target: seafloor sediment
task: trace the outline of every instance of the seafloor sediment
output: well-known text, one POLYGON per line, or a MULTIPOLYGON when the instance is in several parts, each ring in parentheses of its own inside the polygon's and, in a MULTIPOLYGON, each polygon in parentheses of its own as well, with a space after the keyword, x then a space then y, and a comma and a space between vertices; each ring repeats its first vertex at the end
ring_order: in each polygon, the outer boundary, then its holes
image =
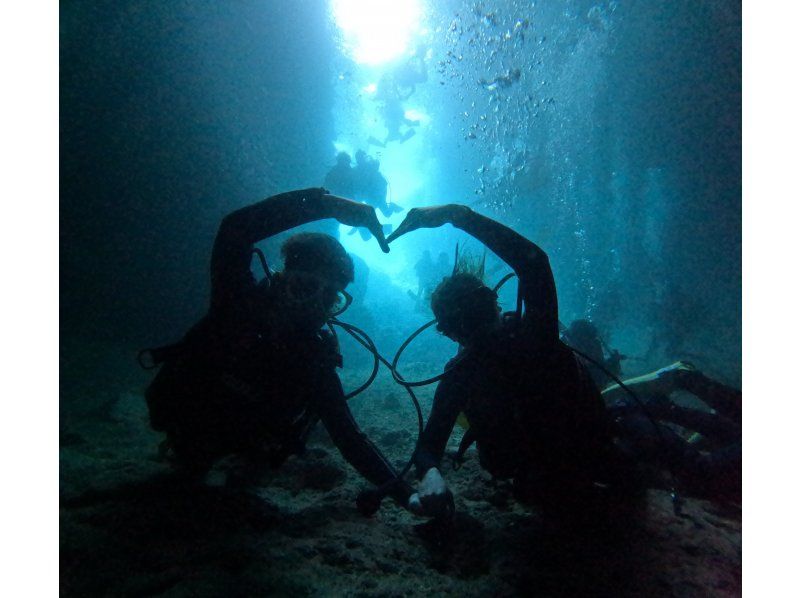
MULTIPOLYGON (((173 482, 167 466, 156 458, 160 435, 150 432, 138 377, 133 376, 98 389, 86 384, 62 389, 60 449, 60 583, 62 596, 574 596, 728 596, 741 594, 741 517, 739 508, 687 499, 682 516, 675 516, 667 492, 651 491, 641 506, 611 527, 558 526, 512 500, 507 485, 493 481, 479 468, 472 448, 462 469, 445 474, 456 496, 456 515, 451 527, 441 527, 412 516, 387 500, 375 518, 363 518, 353 502, 365 483, 341 457, 321 428, 314 432, 305 455, 293 457, 280 469, 267 475, 247 491, 223 486, 225 463, 212 473, 205 487, 188 489, 173 482), (104 393, 91 409, 68 410, 64 392, 104 393)), ((351 404, 365 432, 399 465, 411 452, 416 436, 416 418, 402 390, 384 376, 351 404)), ((430 389, 422 394, 423 409, 430 407, 430 389)), ((344 375, 345 385, 359 382, 344 375)))

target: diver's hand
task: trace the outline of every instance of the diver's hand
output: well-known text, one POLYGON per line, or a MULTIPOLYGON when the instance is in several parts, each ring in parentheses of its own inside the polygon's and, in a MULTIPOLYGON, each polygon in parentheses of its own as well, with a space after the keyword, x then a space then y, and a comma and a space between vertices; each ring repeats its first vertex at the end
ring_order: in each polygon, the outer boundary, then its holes
POLYGON ((377 240, 381 248, 385 253, 389 253, 389 247, 384 235, 382 226, 379 222, 374 208, 366 204, 333 195, 328 194, 323 197, 330 205, 331 216, 344 225, 367 228, 377 240))
POLYGON ((434 467, 427 471, 420 484, 417 492, 408 499, 408 510, 416 514, 426 516, 438 517, 452 513, 453 507, 453 497, 438 469, 434 467))
POLYGON ((446 204, 446 205, 415 208, 411 209, 403 221, 395 231, 386 239, 390 243, 399 237, 407 233, 420 228, 436 228, 447 223, 452 223, 461 215, 464 210, 469 210, 468 207, 456 204, 446 204))

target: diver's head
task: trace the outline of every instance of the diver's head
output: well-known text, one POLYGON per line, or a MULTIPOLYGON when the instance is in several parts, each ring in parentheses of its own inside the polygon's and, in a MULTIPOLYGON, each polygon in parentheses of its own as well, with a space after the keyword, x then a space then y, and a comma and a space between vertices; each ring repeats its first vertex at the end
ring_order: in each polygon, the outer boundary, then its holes
POLYGON ((570 323, 565 333, 573 342, 578 343, 581 341, 593 341, 599 338, 597 328, 589 320, 583 319, 577 319, 570 323))
POLYGON ((584 319, 577 319, 570 323, 564 334, 565 339, 568 344, 581 351, 590 355, 591 357, 599 360, 603 360, 603 351, 599 333, 595 325, 588 320, 584 319))
POLYGON ((341 166, 345 166, 349 167, 351 164, 351 159, 350 155, 346 152, 342 151, 337 154, 336 159, 337 165, 341 166))
POLYGON ((462 345, 466 346, 483 333, 495 328, 500 322, 500 309, 495 291, 485 285, 479 277, 469 272, 457 272, 443 279, 431 296, 431 307, 437 322, 437 330, 462 345))
POLYGON ((282 317, 295 328, 314 330, 320 329, 330 317, 342 312, 349 304, 351 300, 344 290, 347 285, 354 280, 354 268, 352 259, 336 239, 327 234, 306 232, 293 235, 283 243, 281 250, 284 261, 284 270, 275 277, 274 287, 282 317))
POLYGON ((356 151, 355 156, 356 163, 360 165, 366 165, 369 160, 369 158, 364 151, 360 149, 356 151))

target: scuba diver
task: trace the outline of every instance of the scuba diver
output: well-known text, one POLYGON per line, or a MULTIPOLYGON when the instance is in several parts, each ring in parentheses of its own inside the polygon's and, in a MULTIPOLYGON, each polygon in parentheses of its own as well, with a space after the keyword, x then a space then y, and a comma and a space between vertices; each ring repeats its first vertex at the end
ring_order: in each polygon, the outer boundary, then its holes
POLYGON ((596 326, 587 319, 576 319, 562 332, 562 339, 570 346, 578 349, 589 356, 592 360, 584 359, 579 356, 598 388, 603 389, 613 380, 609 374, 620 377, 622 373, 621 362, 628 358, 617 350, 609 348, 600 336, 596 326))
MULTIPOLYGON (((679 361, 649 374, 621 380, 625 385, 633 390, 650 407, 668 406, 674 414, 685 410, 669 401, 669 395, 678 391, 690 392, 715 411, 718 417, 728 419, 732 425, 741 425, 742 397, 741 391, 708 377, 688 361, 679 361)), ((610 374, 617 378, 622 376, 620 362, 628 357, 607 346, 592 323, 587 320, 574 320, 562 335, 562 339, 571 347, 591 359, 578 355, 602 393, 607 404, 619 404, 624 402, 624 389, 611 378, 610 374), (605 371, 596 365, 601 364, 605 371)), ((726 423, 721 423, 721 428, 730 429, 726 423)), ((674 422, 690 429, 687 425, 674 422)), ((665 412, 661 407, 658 412, 665 412)), ((688 417, 682 421, 689 421, 688 417)))
POLYGON ((498 88, 507 88, 519 81, 521 74, 520 68, 515 68, 513 69, 507 69, 502 73, 489 80, 483 78, 479 79, 479 83, 486 89, 490 91, 494 91, 498 88))
POLYGON ((391 142, 396 141, 402 144, 416 135, 416 127, 420 124, 419 120, 408 118, 404 104, 415 91, 417 85, 425 83, 428 79, 426 63, 428 51, 427 44, 419 44, 408 59, 389 69, 381 78, 378 83, 374 99, 380 103, 379 110, 384 122, 387 132, 385 137, 381 140, 373 136, 369 136, 368 143, 384 148, 391 142))
POLYGON ((350 155, 346 152, 342 151, 336 155, 336 163, 326 175, 323 186, 333 194, 341 197, 350 198, 354 196, 355 190, 354 173, 352 168, 350 155))
POLYGON ((447 509, 453 500, 441 474, 440 464, 448 440, 459 413, 464 412, 469 422, 469 432, 477 442, 481 466, 497 478, 513 480, 516 495, 523 500, 565 506, 577 503, 603 475, 614 448, 601 396, 583 367, 559 338, 556 288, 547 255, 536 245, 509 228, 462 205, 448 205, 412 209, 397 230, 388 237, 389 242, 418 228, 435 228, 448 223, 478 239, 516 271, 525 312, 518 314, 502 314, 495 293, 475 274, 455 267, 453 274, 440 283, 430 299, 439 332, 460 344, 457 356, 449 362, 435 393, 431 413, 414 458, 421 483, 408 505, 418 513, 434 515, 447 509))
POLYGON ((426 311, 432 290, 441 278, 436 276, 436 265, 433 261, 429 250, 425 249, 420 258, 414 265, 414 270, 418 281, 417 292, 415 293, 409 289, 407 292, 408 296, 414 301, 416 311, 421 312, 426 311))
POLYGON ((423 313, 429 309, 430 299, 432 293, 440 281, 449 274, 452 269, 446 252, 440 252, 437 259, 437 262, 433 262, 430 251, 425 248, 419 260, 415 263, 414 268, 418 281, 417 293, 408 290, 408 295, 415 303, 415 310, 423 313))
MULTIPOLYGON (((358 428, 349 410, 336 369, 342 365, 335 338, 321 329, 328 319, 342 312, 350 303, 345 287, 354 280, 353 261, 338 241, 328 235, 307 232, 293 235, 283 243, 284 271, 271 273, 264 262, 265 278, 257 283, 250 267, 254 244, 288 229, 320 219, 335 218, 342 224, 369 228, 384 251, 389 250, 373 208, 354 201, 327 194, 326 189, 314 188, 280 194, 234 212, 223 218, 215 240, 211 260, 211 298, 209 312, 174 346, 151 351, 153 362, 163 365, 145 393, 153 429, 166 433, 166 451, 177 470, 193 481, 202 481, 215 461, 230 454, 239 457, 250 472, 281 465, 289 456, 302 451, 304 442, 316 422, 321 420, 344 458, 363 476, 377 486, 397 479, 394 469, 358 428)), ((390 495, 404 506, 412 489, 397 480, 390 495)))
POLYGON ((406 116, 406 111, 404 104, 413 91, 401 89, 393 76, 389 74, 383 76, 378 84, 374 100, 380 102, 380 113, 387 131, 383 141, 371 135, 368 139, 369 144, 385 148, 391 142, 396 141, 402 144, 412 138, 417 133, 415 128, 420 124, 419 120, 411 119, 406 116))
POLYGON ((355 155, 357 164, 353 170, 354 180, 354 191, 353 198, 368 204, 382 212, 384 216, 389 217, 405 209, 401 206, 387 200, 388 184, 387 180, 380 172, 380 162, 366 154, 363 150, 358 150, 355 155))
MULTIPOLYGON (((388 183, 385 177, 381 174, 379 169, 380 165, 379 161, 369 156, 362 150, 358 150, 355 155, 356 159, 356 166, 352 169, 352 198, 367 204, 380 211, 387 218, 405 209, 399 205, 387 200, 388 183)), ((368 241, 372 236, 369 230, 363 227, 351 230, 348 235, 355 234, 357 229, 364 241, 368 241)), ((384 234, 391 232, 391 225, 383 225, 384 234)))
MULTIPOLYGON (((683 461, 689 460, 695 462, 698 468, 725 470, 727 493, 732 493, 740 486, 741 457, 742 392, 711 378, 686 361, 679 361, 654 372, 622 380, 623 384, 637 395, 644 404, 650 416, 658 421, 676 425, 687 431, 682 435, 667 431, 662 440, 673 444, 673 449, 683 461), (672 401, 670 396, 677 392, 690 393, 706 405, 706 409, 692 408, 672 401)), ((609 376, 621 377, 620 361, 626 358, 603 341, 594 325, 586 320, 575 320, 565 331, 561 338, 570 346, 591 359, 578 355, 599 387, 612 419, 624 429, 623 436, 638 438, 638 444, 650 452, 659 439, 653 436, 653 429, 637 406, 630 405, 626 390, 609 376), (604 358, 604 350, 610 355, 604 358), (596 365, 601 364, 606 371, 596 365)), ((689 475, 694 494, 713 494, 714 489, 707 488, 701 476, 689 475)))
POLYGON ((477 442, 480 464, 496 478, 512 480, 515 497, 522 502, 535 502, 552 512, 572 517, 601 496, 618 496, 660 483, 647 467, 667 468, 677 473, 683 486, 694 492, 716 492, 717 484, 730 488, 736 485, 729 459, 709 459, 690 449, 687 443, 645 419, 646 428, 638 414, 609 411, 583 363, 559 337, 558 306, 554 280, 547 255, 541 248, 511 229, 462 205, 447 205, 412 209, 388 242, 419 228, 435 228, 448 223, 478 239, 513 269, 519 281, 518 311, 502 315, 495 291, 484 284, 480 277, 457 264, 451 276, 444 279, 432 294, 431 305, 439 331, 459 344, 458 354, 445 366, 415 458, 420 484, 409 500, 409 509, 420 514, 441 515, 452 509, 453 499, 439 468, 445 448, 459 414, 464 413, 470 425, 466 435, 477 442))

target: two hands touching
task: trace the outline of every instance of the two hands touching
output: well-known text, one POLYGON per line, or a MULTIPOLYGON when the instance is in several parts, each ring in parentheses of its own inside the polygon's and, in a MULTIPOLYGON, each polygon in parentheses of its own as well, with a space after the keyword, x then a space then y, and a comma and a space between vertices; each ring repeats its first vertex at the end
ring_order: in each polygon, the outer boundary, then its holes
POLYGON ((331 205, 332 216, 344 225, 367 228, 376 239, 384 253, 389 253, 389 244, 401 236, 421 228, 436 228, 445 224, 454 222, 463 211, 470 209, 465 206, 454 204, 416 208, 410 210, 399 227, 386 238, 384 235, 382 226, 378 220, 375 208, 367 204, 329 194, 321 190, 325 194, 321 196, 331 205))

